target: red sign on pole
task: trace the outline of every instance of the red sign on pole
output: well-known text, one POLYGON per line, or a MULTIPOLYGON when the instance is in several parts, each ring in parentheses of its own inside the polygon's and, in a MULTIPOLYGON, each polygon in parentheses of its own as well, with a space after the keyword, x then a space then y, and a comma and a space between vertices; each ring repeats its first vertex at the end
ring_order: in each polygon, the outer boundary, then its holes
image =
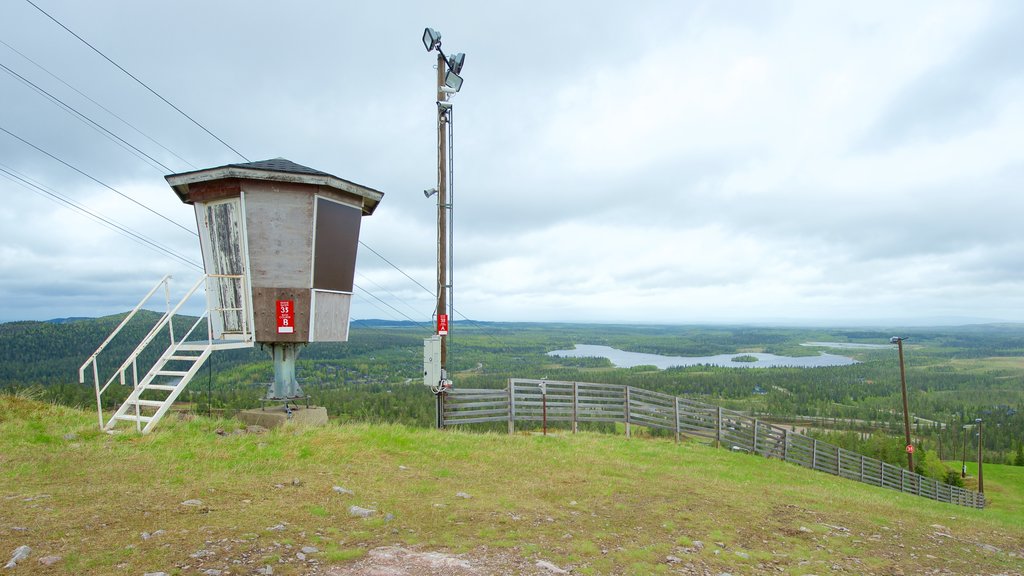
POLYGON ((294 333, 294 300, 276 300, 277 324, 277 334, 290 334, 294 333))
POLYGON ((437 333, 440 335, 447 335, 449 326, 448 323, 448 314, 442 314, 438 315, 437 326, 437 333))
POLYGON ((914 446, 912 444, 908 444, 906 447, 906 452, 909 454, 913 454, 915 450, 914 446))

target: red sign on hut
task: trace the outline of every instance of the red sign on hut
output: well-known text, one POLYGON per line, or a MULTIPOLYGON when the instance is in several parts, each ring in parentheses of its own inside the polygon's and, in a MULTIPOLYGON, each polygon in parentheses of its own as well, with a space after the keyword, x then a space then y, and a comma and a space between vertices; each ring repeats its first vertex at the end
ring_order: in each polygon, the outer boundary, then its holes
POLYGON ((282 334, 289 334, 294 333, 294 300, 276 300, 277 312, 277 333, 282 334))

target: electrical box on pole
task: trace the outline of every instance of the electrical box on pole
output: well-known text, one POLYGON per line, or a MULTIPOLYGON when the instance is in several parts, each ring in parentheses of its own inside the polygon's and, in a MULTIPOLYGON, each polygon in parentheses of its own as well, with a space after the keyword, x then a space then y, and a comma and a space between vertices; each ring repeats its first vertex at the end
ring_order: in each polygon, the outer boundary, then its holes
POLYGON ((441 363, 441 337, 437 335, 424 339, 423 367, 424 385, 432 388, 438 388, 442 380, 441 363))

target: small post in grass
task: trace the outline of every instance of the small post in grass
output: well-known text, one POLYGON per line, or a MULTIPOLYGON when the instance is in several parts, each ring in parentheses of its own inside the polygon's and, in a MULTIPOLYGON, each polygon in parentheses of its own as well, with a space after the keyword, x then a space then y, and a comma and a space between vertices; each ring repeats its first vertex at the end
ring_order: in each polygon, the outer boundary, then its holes
POLYGON ((624 390, 625 392, 625 404, 624 408, 625 426, 625 433, 627 438, 631 437, 630 409, 630 392, 629 394, 630 387, 626 386, 624 390))
POLYGON ((540 390, 542 399, 542 427, 543 435, 546 436, 546 432, 547 428, 546 424, 546 382, 542 381, 539 385, 540 390))

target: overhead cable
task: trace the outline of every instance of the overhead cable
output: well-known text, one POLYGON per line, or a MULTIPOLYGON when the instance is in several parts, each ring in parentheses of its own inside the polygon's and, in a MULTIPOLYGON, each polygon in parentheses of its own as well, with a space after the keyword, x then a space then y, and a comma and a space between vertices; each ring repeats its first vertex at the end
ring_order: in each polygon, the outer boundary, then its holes
POLYGON ((135 76, 87 41, 40 7, 31 0, 25 0, 31 5, 48 18, 58 25, 110 63, 158 98, 194 124, 247 162, 251 161, 250 160, 204 126, 172 103, 141 80, 135 76))
POLYGON ((152 166, 158 170, 162 169, 166 173, 173 172, 172 169, 101 125, 65 102, 0 62, 0 67, 8 73, 47 98, 56 105, 95 130, 99 131, 127 151, 146 161, 159 166, 152 166))
MULTIPOLYGON (((364 292, 369 296, 400 315, 404 317, 411 322, 418 326, 424 327, 424 323, 416 321, 403 312, 397 309, 361 286, 354 284, 354 287, 364 292)), ((426 330, 430 331, 430 327, 425 327, 426 330)))
POLYGON ((137 133, 193 169, 199 168, 143 131, 127 120, 91 97, 66 81, 39 63, 6 42, 0 38, 0 43, 48 75, 93 104, 137 133))
POLYGON ((62 164, 137 205, 194 236, 199 236, 196 232, 182 225, 111 186, 101 181, 87 173, 17 135, 0 125, 0 130, 6 133, 16 139, 62 164))
POLYGON ((202 271, 202 265, 146 236, 100 214, 84 205, 73 200, 66 196, 35 181, 7 166, 0 164, 0 175, 31 191, 90 218, 104 226, 139 243, 202 271))

